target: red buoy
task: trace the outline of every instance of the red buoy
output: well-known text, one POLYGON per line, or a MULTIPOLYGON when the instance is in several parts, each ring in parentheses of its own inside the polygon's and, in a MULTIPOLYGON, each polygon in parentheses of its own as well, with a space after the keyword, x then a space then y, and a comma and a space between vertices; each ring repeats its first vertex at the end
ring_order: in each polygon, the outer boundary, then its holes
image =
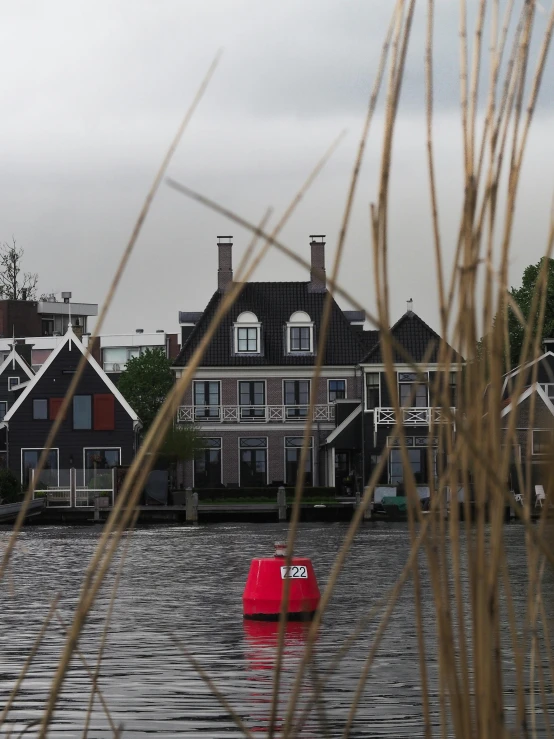
POLYGON ((284 563, 286 544, 276 543, 274 558, 257 558, 252 560, 243 596, 243 610, 245 619, 274 620, 279 618, 285 580, 290 579, 289 598, 287 612, 288 619, 296 620, 312 618, 320 600, 320 595, 314 570, 310 559, 305 557, 294 557, 289 568, 284 563))

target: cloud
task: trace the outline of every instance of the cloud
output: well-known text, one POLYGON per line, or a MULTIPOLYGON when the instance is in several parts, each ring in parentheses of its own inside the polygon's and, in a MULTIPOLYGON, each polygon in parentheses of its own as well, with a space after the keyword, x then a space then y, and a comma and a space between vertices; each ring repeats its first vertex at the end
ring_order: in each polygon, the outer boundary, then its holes
MULTIPOLYGON (((339 231, 348 180, 392 5, 390 0, 339 2, 334 0, 232 1, 136 0, 44 3, 23 0, 5 6, 0 31, 0 93, 3 104, 0 120, 0 241, 15 236, 26 250, 27 269, 39 272, 42 291, 71 289, 76 299, 100 302, 165 149, 218 47, 224 47, 223 60, 172 164, 172 175, 257 221, 270 204, 280 214, 331 141, 346 127, 349 134, 288 225, 283 237, 307 257, 309 233, 328 233, 329 259, 339 231)), ((179 309, 202 309, 215 286, 217 233, 234 233, 237 260, 250 235, 163 187, 150 214, 109 319, 108 330, 175 328, 179 309)), ((402 310, 408 292, 431 323, 436 315, 425 149, 424 98, 425 3, 418 3, 406 68, 394 157, 391 215, 391 281, 396 310, 402 310)), ((438 0, 435 27, 435 86, 437 164, 446 250, 451 255, 460 199, 461 155, 458 104, 459 94, 458 3, 438 0)), ((543 164, 552 160, 553 71, 548 66, 526 163, 513 266, 515 281, 526 264, 540 257, 552 188, 551 174, 543 164)), ((370 136, 346 250, 343 281, 361 301, 372 306, 373 280, 369 244, 368 207, 375 194, 380 158, 382 102, 370 136)), ((304 272, 273 254, 260 271, 260 279, 304 279, 304 272)), ((546 16, 538 12, 536 36, 545 28, 546 16)), ((478 4, 469 2, 471 25, 478 4)))

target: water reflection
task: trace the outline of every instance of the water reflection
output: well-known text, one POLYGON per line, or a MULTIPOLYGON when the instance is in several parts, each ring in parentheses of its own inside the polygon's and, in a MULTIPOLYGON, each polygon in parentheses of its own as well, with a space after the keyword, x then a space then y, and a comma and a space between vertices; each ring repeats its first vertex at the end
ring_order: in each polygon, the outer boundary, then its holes
MULTIPOLYGON (((275 621, 261 621, 245 619, 243 624, 246 646, 245 651, 247 666, 247 678, 252 709, 249 727, 253 732, 266 733, 269 726, 270 718, 275 667, 278 653, 279 631, 279 623, 275 621)), ((277 712, 275 727, 277 731, 281 731, 286 714, 288 698, 299 666, 304 655, 310 623, 290 621, 285 626, 279 708, 277 712)), ((300 709, 313 695, 313 688, 309 681, 304 686, 301 694, 300 709)), ((316 728, 306 724, 302 736, 315 736, 311 731, 316 728)))

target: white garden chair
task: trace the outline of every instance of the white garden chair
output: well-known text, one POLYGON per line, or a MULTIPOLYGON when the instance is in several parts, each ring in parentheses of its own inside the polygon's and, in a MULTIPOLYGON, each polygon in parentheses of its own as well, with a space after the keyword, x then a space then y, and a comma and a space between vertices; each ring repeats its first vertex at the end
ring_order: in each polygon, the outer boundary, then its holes
POLYGON ((515 501, 522 506, 524 505, 524 499, 523 494, 519 493, 517 494, 515 494, 515 501))
POLYGON ((546 497, 543 485, 535 485, 535 493, 536 497, 535 502, 535 507, 539 507, 542 508, 545 501, 546 497))

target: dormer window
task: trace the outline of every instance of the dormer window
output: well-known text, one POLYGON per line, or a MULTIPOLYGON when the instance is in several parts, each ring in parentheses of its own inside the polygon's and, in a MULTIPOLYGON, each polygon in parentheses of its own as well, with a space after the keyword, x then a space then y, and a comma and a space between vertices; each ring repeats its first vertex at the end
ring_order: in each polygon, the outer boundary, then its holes
POLYGON ((292 314, 287 325, 287 353, 292 354, 312 354, 314 350, 313 333, 313 323, 310 317, 306 312, 298 311, 292 314))
POLYGON ((261 325, 254 313, 250 312, 243 312, 237 318, 234 325, 234 348, 236 354, 260 354, 260 331, 261 325))

